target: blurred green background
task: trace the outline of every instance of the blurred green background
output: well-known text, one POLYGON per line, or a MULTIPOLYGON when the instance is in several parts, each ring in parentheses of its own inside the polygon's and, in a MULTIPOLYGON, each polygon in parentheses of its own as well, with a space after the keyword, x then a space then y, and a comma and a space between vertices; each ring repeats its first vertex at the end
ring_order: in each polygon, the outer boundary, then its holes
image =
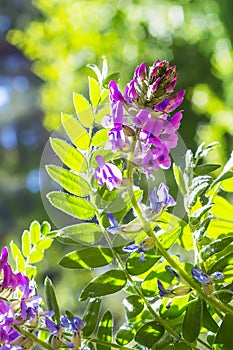
MULTIPOLYGON (((176 66, 179 74, 177 89, 187 88, 186 99, 182 106, 185 111, 180 133, 187 147, 194 149, 203 140, 207 142, 219 141, 220 146, 216 152, 209 155, 211 161, 223 164, 233 148, 233 50, 233 24, 232 20, 233 4, 232 0, 130 0, 88 0, 84 1, 76 0, 1 0, 0 5, 0 151, 1 156, 0 179, 0 226, 2 243, 18 235, 27 227, 34 218, 40 221, 49 219, 40 197, 39 170, 41 155, 50 133, 58 127, 60 112, 73 113, 72 91, 80 92, 87 96, 87 76, 91 71, 85 66, 89 63, 101 65, 103 54, 107 58, 111 72, 119 71, 121 75, 120 88, 131 79, 135 66, 144 61, 150 66, 156 59, 167 59, 176 66)), ((49 262, 44 262, 43 269, 62 283, 61 274, 55 267, 57 246, 51 252, 49 262)), ((69 283, 69 287, 76 286, 77 282, 75 276, 69 283)), ((83 274, 80 289, 86 278, 83 274)), ((64 294, 68 287, 62 285, 64 294)), ((43 191, 43 176, 40 186, 43 191)))

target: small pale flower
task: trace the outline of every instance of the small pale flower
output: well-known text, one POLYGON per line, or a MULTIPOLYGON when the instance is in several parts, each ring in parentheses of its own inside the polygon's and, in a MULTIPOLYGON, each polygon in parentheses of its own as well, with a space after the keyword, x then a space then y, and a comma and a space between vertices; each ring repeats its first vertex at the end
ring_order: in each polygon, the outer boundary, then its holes
POLYGON ((120 170, 117 166, 112 163, 105 162, 104 158, 102 156, 98 155, 97 157, 96 155, 96 160, 99 166, 99 167, 95 169, 94 176, 94 178, 98 181, 98 185, 103 187, 106 183, 107 188, 111 191, 119 185, 122 180, 122 174, 120 170))

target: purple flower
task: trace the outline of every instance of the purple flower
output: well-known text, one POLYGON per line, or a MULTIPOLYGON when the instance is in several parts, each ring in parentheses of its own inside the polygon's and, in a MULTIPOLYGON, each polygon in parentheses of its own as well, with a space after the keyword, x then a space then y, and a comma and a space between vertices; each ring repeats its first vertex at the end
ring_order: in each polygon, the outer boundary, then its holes
MULTIPOLYGON (((11 326, 14 322, 14 311, 11 309, 10 304, 0 299, 0 329, 1 329, 6 332, 8 332, 9 331, 11 326)), ((1 334, 2 338, 4 334, 1 334)))
POLYGON ((75 332, 79 333, 83 327, 84 327, 86 323, 81 319, 75 316, 74 316, 73 320, 72 320, 66 316, 62 315, 61 318, 61 324, 65 327, 74 332, 75 332))
POLYGON ((7 262, 8 258, 8 251, 7 247, 4 247, 1 252, 0 263, 0 273, 3 267, 7 262))
POLYGON ((144 254, 145 253, 147 253, 147 249, 143 247, 142 243, 134 244, 136 243, 131 243, 131 244, 123 248, 123 251, 127 252, 131 252, 131 253, 135 252, 139 252, 140 254, 140 256, 139 261, 141 262, 145 262, 146 260, 144 254))
POLYGON ((136 243, 133 242, 129 245, 123 248, 123 251, 134 253, 132 252, 139 252, 140 254, 139 262, 145 262, 146 260, 144 254, 145 253, 147 253, 148 249, 154 246, 154 242, 153 238, 150 237, 146 237, 142 242, 136 243))
POLYGON ((98 155, 97 157, 96 155, 96 160, 99 166, 99 167, 95 169, 94 178, 98 181, 98 185, 103 187, 106 183, 106 185, 110 192, 111 190, 112 192, 113 188, 118 186, 122 180, 122 174, 119 168, 115 165, 111 163, 107 163, 102 156, 98 155))
POLYGON ((124 98, 119 90, 117 85, 115 81, 112 80, 109 84, 110 96, 110 101, 113 103, 115 103, 119 101, 124 102, 124 98))
POLYGON ((171 297, 173 296, 170 290, 165 289, 161 281, 159 280, 157 280, 158 287, 159 291, 159 295, 162 297, 171 297))
POLYGON ((204 285, 211 285, 213 280, 217 280, 225 278, 224 277, 224 275, 220 272, 216 272, 212 273, 214 274, 208 275, 200 270, 197 267, 193 267, 191 271, 193 277, 199 282, 204 285))
POLYGON ((109 82, 110 100, 112 107, 112 116, 105 118, 104 126, 112 128, 108 134, 109 140, 106 145, 107 149, 111 148, 113 151, 120 150, 124 152, 133 151, 134 155, 132 162, 136 165, 144 169, 147 175, 151 176, 151 170, 157 171, 160 167, 166 169, 170 168, 171 162, 169 153, 172 148, 176 147, 178 139, 176 132, 180 125, 180 121, 182 117, 182 112, 178 111, 173 117, 171 114, 183 101, 185 89, 171 95, 176 85, 177 78, 176 67, 169 65, 168 61, 162 61, 156 60, 148 73, 145 61, 136 67, 133 78, 125 87, 124 96, 121 94, 115 81, 109 82), (127 128, 131 131, 128 135, 127 128))
POLYGON ((59 338, 61 338, 63 332, 63 328, 61 324, 57 324, 51 320, 47 317, 45 317, 45 323, 47 328, 51 334, 59 338))
POLYGON ((169 194, 169 190, 168 186, 163 183, 161 183, 158 188, 158 191, 156 187, 151 191, 150 196, 150 205, 153 211, 158 214, 160 213, 168 207, 173 206, 177 203, 175 201, 174 198, 170 195, 169 194))

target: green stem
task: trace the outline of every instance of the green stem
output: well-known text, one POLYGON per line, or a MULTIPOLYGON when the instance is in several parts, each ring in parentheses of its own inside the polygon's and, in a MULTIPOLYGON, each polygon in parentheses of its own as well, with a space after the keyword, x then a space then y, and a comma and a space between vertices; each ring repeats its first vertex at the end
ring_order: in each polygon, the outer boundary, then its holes
MULTIPOLYGON (((103 226, 101 225, 100 218, 99 214, 97 212, 97 217, 100 225, 104 233, 105 239, 106 239, 108 244, 120 267, 124 273, 126 278, 130 283, 132 287, 140 298, 142 299, 147 308, 150 312, 156 321, 157 320, 175 339, 179 339, 180 335, 172 328, 168 325, 166 321, 157 314, 145 297, 137 285, 135 285, 134 281, 131 276, 125 268, 125 266, 119 254, 112 247, 112 243, 107 232, 103 226)), ((195 346, 184 339, 183 338, 183 342, 184 342, 190 347, 195 350, 198 350, 195 346)))
POLYGON ((206 295, 197 283, 181 268, 179 264, 175 262, 168 252, 163 247, 156 236, 154 232, 147 221, 143 218, 142 212, 135 197, 133 187, 133 171, 134 169, 130 160, 129 159, 128 168, 129 189, 129 194, 131 198, 132 204, 136 213, 142 224, 143 228, 149 237, 153 237, 155 247, 172 267, 177 271, 180 276, 190 287, 196 291, 199 296, 200 296, 214 307, 221 311, 225 313, 229 313, 233 314, 233 311, 223 304, 217 300, 214 296, 210 296, 206 295))
POLYGON ((20 333, 27 338, 31 339, 35 343, 41 346, 42 348, 50 350, 54 350, 54 348, 48 344, 41 340, 32 333, 27 331, 27 330, 17 325, 14 325, 14 328, 20 333))

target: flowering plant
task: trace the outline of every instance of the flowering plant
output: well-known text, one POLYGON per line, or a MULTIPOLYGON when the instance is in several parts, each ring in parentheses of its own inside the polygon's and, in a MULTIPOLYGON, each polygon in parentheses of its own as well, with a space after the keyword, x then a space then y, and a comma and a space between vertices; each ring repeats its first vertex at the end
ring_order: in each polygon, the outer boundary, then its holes
POLYGON ((175 111, 182 102, 186 90, 173 93, 178 75, 175 67, 164 61, 157 60, 148 70, 144 62, 136 68, 133 79, 127 84, 123 94, 117 86, 118 74, 108 75, 105 60, 101 71, 94 65, 90 66, 97 78, 89 77, 90 104, 82 95, 75 93, 73 97, 76 115, 61 114, 61 122, 69 141, 51 137, 50 142, 53 150, 65 166, 47 165, 47 172, 65 191, 51 191, 47 196, 53 206, 78 220, 75 224, 51 232, 48 223, 33 223, 28 231, 23 232, 21 249, 12 242, 11 249, 17 272, 13 272, 8 262, 8 249, 3 248, 0 260, 1 285, 0 304, 0 342, 3 349, 31 349, 36 343, 40 348, 52 349, 65 348, 106 350, 111 348, 126 349, 232 349, 231 331, 233 319, 232 296, 233 285, 232 281, 233 267, 232 262, 233 222, 229 211, 233 208, 219 193, 233 176, 233 157, 215 177, 210 176, 220 165, 205 163, 205 157, 216 145, 201 144, 195 153, 189 150, 184 155, 185 165, 173 164, 174 176, 184 204, 169 193, 169 187, 159 180, 162 171, 171 167, 171 150, 177 146, 179 128, 183 111, 175 111), (99 273, 84 287, 79 298, 80 302, 88 300, 86 311, 79 317, 68 312, 61 316, 52 282, 46 277, 45 286, 46 309, 42 302, 42 296, 37 294, 34 283, 36 270, 34 264, 43 259, 44 250, 49 248, 54 239, 76 248, 60 259, 59 265, 68 269, 101 269, 99 273), (124 300, 125 322, 119 326, 114 326, 114 316, 110 310, 103 311, 102 298, 121 291, 124 300), (183 218, 178 217, 171 209, 180 206, 184 211, 183 218), (109 95, 110 106, 105 102, 109 95))

